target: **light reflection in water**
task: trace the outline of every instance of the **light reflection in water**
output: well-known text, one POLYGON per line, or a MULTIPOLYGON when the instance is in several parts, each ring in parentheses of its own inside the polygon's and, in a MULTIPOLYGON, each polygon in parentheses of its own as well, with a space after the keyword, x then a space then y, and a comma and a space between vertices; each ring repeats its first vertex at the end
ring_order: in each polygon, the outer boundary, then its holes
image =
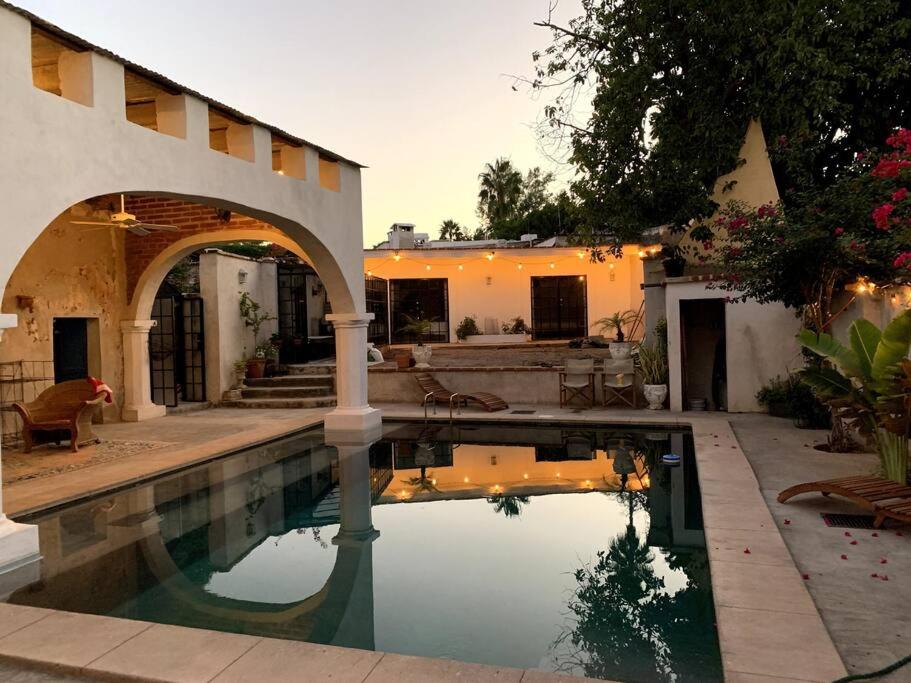
POLYGON ((13 602, 247 633, 527 668, 540 668, 624 681, 721 681, 710 586, 690 442, 681 434, 559 428, 401 424, 387 426, 384 440, 372 446, 326 446, 313 431, 202 466, 109 498, 74 506, 39 520, 44 565, 42 582, 14 593, 13 602), (685 455, 683 467, 670 469, 660 465, 660 456, 670 448, 685 455))

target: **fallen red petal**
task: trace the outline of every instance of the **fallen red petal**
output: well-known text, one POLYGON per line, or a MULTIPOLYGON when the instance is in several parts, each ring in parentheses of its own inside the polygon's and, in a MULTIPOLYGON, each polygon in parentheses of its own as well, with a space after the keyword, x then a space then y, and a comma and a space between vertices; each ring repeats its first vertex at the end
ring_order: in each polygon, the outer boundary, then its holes
POLYGON ((784 522, 785 525, 789 525, 791 524, 791 520, 787 519, 785 519, 784 522))
POLYGON ((879 577, 878 573, 872 573, 871 576, 871 578, 879 578, 879 577))
POLYGON ((887 559, 885 558, 881 558, 880 563, 881 564, 885 564, 887 563, 887 559))
POLYGON ((743 554, 752 554, 748 546, 743 552, 745 553, 743 554))
POLYGON ((843 554, 840 556, 842 560, 846 560, 848 559, 846 554, 843 554))
POLYGON ((872 535, 872 537, 878 537, 879 535, 877 532, 873 532, 872 535))
POLYGON ((844 531, 844 536, 849 537, 853 536, 852 535, 851 533, 846 531, 845 533, 844 531))
POLYGON ((857 545, 858 542, 855 540, 853 540, 848 544, 853 545, 857 545))
POLYGON ((888 581, 889 580, 887 575, 882 575, 880 578, 880 580, 884 581, 888 581))
POLYGON ((801 575, 804 580, 809 580, 810 578, 810 576, 808 574, 805 573, 801 575))

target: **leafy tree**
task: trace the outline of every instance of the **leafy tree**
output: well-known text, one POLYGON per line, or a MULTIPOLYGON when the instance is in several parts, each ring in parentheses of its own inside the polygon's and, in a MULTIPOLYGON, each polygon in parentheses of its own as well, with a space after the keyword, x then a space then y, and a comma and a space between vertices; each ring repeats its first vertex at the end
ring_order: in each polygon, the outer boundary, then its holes
POLYGON ((507 518, 520 517, 524 505, 530 504, 530 498, 527 496, 515 496, 498 494, 487 498, 487 502, 494 506, 494 512, 497 514, 503 513, 507 518))
POLYGON ((445 219, 440 226, 440 240, 461 241, 469 239, 467 231, 459 223, 452 219, 445 219))
POLYGON ((527 213, 509 220, 501 221, 491 227, 490 233, 491 237, 516 240, 524 234, 536 234, 540 238, 544 239, 555 236, 572 234, 578 230, 581 224, 581 217, 579 209, 575 201, 568 192, 562 191, 557 196, 548 199, 538 208, 531 210, 527 213))
MULTIPOLYGON (((727 235, 728 244, 718 249, 718 261, 727 278, 722 286, 762 302, 781 302, 801 315, 806 326, 817 332, 827 331, 838 312, 832 310, 834 297, 848 284, 860 280, 867 282, 866 287, 911 283, 911 199, 908 188, 911 183, 911 131, 901 129, 887 139, 887 151, 880 153, 861 153, 829 186, 791 192, 787 200, 775 206, 748 207, 742 204, 730 204, 715 222, 727 235)), ((709 256, 715 250, 712 242, 705 242, 709 256)))
MULTIPOLYGON (((545 130, 560 139, 568 138, 579 177, 573 187, 586 210, 586 224, 599 226, 599 239, 611 238, 616 245, 637 240, 643 229, 666 224, 679 231, 713 214, 716 208, 710 197, 717 178, 735 169, 748 120, 760 119, 770 145, 775 176, 780 188, 825 188, 836 182, 855 151, 877 144, 895 124, 907 120, 911 103, 911 3, 894 0, 810 0, 798 3, 773 0, 582 0, 583 14, 562 26, 548 19, 537 24, 552 30, 552 45, 533 55, 536 66, 533 88, 558 88, 554 102, 545 108, 545 130), (591 117, 581 122, 572 117, 580 95, 593 92, 591 117)), ((699 230, 704 238, 711 238, 709 227, 699 230)))
POLYGON ((517 210, 518 215, 523 216, 542 209, 551 202, 552 197, 549 188, 554 178, 553 173, 543 171, 537 166, 528 171, 523 179, 521 196, 518 203, 517 210))
POLYGON ((520 200, 522 196, 522 185, 523 179, 521 173, 516 170, 509 159, 502 157, 491 163, 486 164, 485 169, 479 176, 480 188, 478 199, 478 213, 484 223, 488 227, 500 221, 516 217, 520 200))
POLYGON ((263 258, 270 255, 273 247, 272 243, 264 241, 237 241, 219 245, 219 249, 226 252, 253 258, 263 258))

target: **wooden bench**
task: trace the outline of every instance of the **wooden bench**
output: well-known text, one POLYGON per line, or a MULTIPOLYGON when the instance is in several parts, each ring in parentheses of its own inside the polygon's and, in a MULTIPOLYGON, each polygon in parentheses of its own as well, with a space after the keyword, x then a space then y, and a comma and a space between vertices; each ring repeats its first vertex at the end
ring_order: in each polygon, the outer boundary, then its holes
POLYGON ((35 400, 25 403, 14 403, 13 407, 19 414, 23 421, 22 432, 25 453, 29 453, 35 444, 53 442, 59 444, 62 439, 69 438, 71 443, 71 450, 76 453, 78 446, 90 443, 100 443, 99 439, 92 429, 92 420, 96 407, 105 401, 106 392, 99 393, 93 383, 87 379, 68 381, 53 385, 41 393, 35 400))

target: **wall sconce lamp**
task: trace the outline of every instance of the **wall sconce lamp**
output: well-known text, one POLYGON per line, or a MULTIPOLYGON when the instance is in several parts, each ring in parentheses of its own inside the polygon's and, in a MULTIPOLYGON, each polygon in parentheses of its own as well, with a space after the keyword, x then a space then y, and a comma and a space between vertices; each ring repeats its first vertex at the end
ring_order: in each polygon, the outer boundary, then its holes
POLYGON ((238 284, 242 285, 247 282, 248 272, 242 269, 238 271, 238 284))

